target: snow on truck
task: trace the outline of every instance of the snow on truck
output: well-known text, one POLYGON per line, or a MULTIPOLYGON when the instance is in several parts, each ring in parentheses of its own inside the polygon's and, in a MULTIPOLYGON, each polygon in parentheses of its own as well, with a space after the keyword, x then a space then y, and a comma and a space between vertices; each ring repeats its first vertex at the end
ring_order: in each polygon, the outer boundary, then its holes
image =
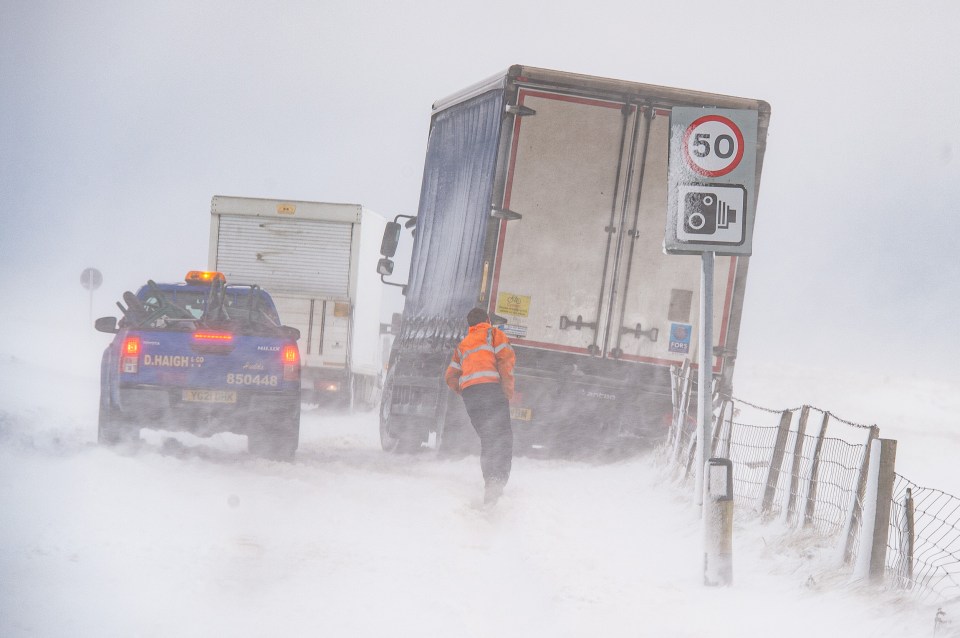
POLYGON ((283 320, 300 331, 302 399, 311 403, 374 406, 378 400, 384 367, 380 332, 382 291, 375 268, 386 219, 360 205, 237 197, 217 196, 212 198, 209 269, 224 273, 228 280, 255 281, 270 292, 283 320))
MULTIPOLYGON (((518 445, 559 446, 627 437, 646 439, 664 435, 672 410, 670 369, 696 357, 701 260, 694 256, 667 256, 663 249, 668 193, 668 150, 672 107, 752 109, 758 113, 756 182, 758 188, 770 108, 761 101, 513 65, 506 72, 433 104, 418 213, 404 224, 415 229, 401 328, 393 345, 381 403, 380 432, 384 450, 417 449, 434 434, 438 449, 458 449, 474 437, 462 405, 441 381, 453 348, 466 331, 465 316, 470 307, 482 306, 511 338, 516 354, 516 391, 510 409, 518 445)), ((713 374, 728 388, 732 379, 748 263, 745 256, 716 257, 713 374)), ((387 284, 401 228, 399 215, 386 229, 378 271, 387 284)))
POLYGON ((249 452, 277 460, 292 460, 299 443, 300 393, 300 364, 296 329, 282 325, 269 294, 255 285, 227 283, 221 272, 191 271, 182 283, 156 283, 150 280, 135 293, 127 291, 119 305, 123 318, 103 317, 95 321, 96 330, 116 335, 102 356, 98 442, 110 445, 138 439, 140 428, 184 430, 204 437, 224 431, 247 435, 249 452))

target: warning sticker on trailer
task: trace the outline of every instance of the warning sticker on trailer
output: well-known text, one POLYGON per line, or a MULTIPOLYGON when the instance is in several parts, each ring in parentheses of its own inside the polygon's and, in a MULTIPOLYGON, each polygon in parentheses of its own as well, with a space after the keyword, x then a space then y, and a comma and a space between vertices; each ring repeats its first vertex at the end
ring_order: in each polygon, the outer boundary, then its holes
POLYGON ((510 315, 518 317, 528 317, 530 304, 530 296, 513 294, 514 293, 500 292, 497 297, 496 314, 501 315, 510 315))
POLYGON ((498 327, 509 337, 516 338, 525 338, 527 333, 527 328, 526 326, 511 324, 506 324, 498 327))
POLYGON ((669 352, 685 354, 689 353, 692 330, 692 324, 671 323, 669 343, 669 352))

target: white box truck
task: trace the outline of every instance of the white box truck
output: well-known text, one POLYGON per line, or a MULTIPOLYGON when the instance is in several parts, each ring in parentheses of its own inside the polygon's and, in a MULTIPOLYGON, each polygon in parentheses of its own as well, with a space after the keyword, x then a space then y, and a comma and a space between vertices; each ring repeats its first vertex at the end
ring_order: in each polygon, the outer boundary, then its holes
MULTIPOLYGON (((697 357, 700 263, 697 256, 667 256, 663 249, 668 202, 668 154, 673 107, 744 109, 757 112, 755 183, 758 189, 771 107, 764 101, 588 76, 519 65, 433 104, 418 215, 406 223, 416 227, 401 327, 393 346, 381 404, 381 440, 385 450, 417 449, 434 434, 440 451, 473 436, 461 404, 442 381, 452 350, 466 331, 465 316, 474 305, 484 308, 511 338, 516 355, 516 392, 510 407, 518 446, 579 447, 590 441, 656 440, 666 433, 672 412, 671 369, 697 357)), ((718 256, 715 266, 713 372, 724 388, 731 386, 748 264, 747 256, 718 256)), ((390 273, 395 242, 385 241, 381 273, 390 273)), ((391 222, 387 238, 399 236, 401 225, 391 222)))
POLYGON ((379 399, 383 368, 381 325, 382 286, 376 271, 380 243, 386 221, 383 217, 357 204, 332 203, 223 196, 212 197, 209 267, 224 274, 228 283, 257 284, 270 293, 285 324, 300 329, 302 401, 312 404, 373 407, 379 399))

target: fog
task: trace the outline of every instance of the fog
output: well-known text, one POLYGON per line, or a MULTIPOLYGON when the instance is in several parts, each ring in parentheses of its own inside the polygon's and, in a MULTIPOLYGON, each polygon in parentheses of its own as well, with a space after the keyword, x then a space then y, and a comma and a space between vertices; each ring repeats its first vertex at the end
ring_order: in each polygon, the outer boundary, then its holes
MULTIPOLYGON (((629 605, 657 614, 652 635, 704 635, 709 624, 686 613, 689 595, 716 614, 750 619, 752 595, 812 624, 821 601, 801 585, 812 571, 798 548, 785 547, 782 563, 763 550, 772 533, 744 524, 746 576, 738 593, 705 594, 697 585, 696 551, 675 563, 638 566, 627 576, 613 563, 660 544, 680 556, 694 545, 688 503, 674 492, 649 496, 661 479, 647 458, 593 473, 580 466, 521 461, 516 475, 535 477, 506 496, 504 513, 491 521, 472 511, 474 463, 438 465, 380 457, 369 414, 331 422, 307 415, 305 455, 291 468, 250 460, 233 439, 171 444, 157 434, 142 449, 119 455, 94 447, 99 354, 110 338, 92 330, 90 317, 117 313, 114 302, 149 279, 174 281, 207 264, 210 197, 224 195, 359 203, 388 217, 416 212, 431 103, 515 63, 765 100, 772 106, 734 384, 735 395, 775 409, 810 403, 859 422, 878 423, 884 436, 898 438, 904 473, 919 483, 960 494, 952 471, 960 342, 954 329, 960 296, 960 260, 955 258, 960 190, 960 77, 956 72, 960 4, 941 0, 908 7, 896 2, 813 2, 784 6, 752 1, 669 4, 534 2, 469 5, 429 0, 416 3, 245 3, 7 2, 0 4, 0 220, 0 366, 0 450, 4 457, 0 504, 17 515, 5 518, 2 609, 25 604, 19 634, 77 635, 68 621, 80 619, 96 628, 129 630, 162 592, 205 577, 189 558, 200 546, 229 569, 263 566, 247 553, 291 543, 302 550, 271 557, 262 589, 245 590, 258 574, 199 584, 190 605, 206 600, 234 617, 227 628, 260 628, 246 604, 267 590, 304 596, 303 610, 325 594, 342 606, 340 635, 388 630, 392 617, 439 632, 487 592, 461 579, 502 577, 483 557, 507 564, 530 551, 541 561, 533 572, 562 588, 477 627, 533 635, 544 613, 550 629, 596 628, 612 616, 612 635, 636 635, 641 613, 629 605), (440 526, 425 535, 445 548, 437 562, 393 561, 382 571, 361 542, 314 542, 285 526, 278 537, 255 521, 307 507, 309 530, 325 529, 327 508, 341 520, 371 518, 370 507, 399 496, 394 480, 413 490, 424 483, 440 489, 438 498, 380 522, 400 525, 409 544, 430 521, 440 526), (251 518, 219 536, 207 530, 168 544, 136 524, 118 546, 98 545, 102 526, 115 522, 100 490, 77 491, 77 481, 112 484, 132 476, 129 492, 114 485, 108 493, 155 521, 198 487, 212 499, 175 514, 201 531, 213 524, 204 507, 232 517, 226 498, 236 493, 251 518), (165 577, 111 623, 97 624, 107 604, 96 595, 67 603, 78 589, 96 589, 105 583, 96 566, 70 571, 86 545, 165 577), (410 572, 417 601, 402 594, 383 608, 383 622, 366 621, 370 608, 355 590, 397 595, 380 581, 410 572), (331 492, 248 510, 242 490, 273 497, 345 485, 365 498, 355 505, 331 492), (304 556, 359 570, 347 589, 332 574, 314 596, 312 573, 301 569, 304 556), (53 586, 64 621, 42 617, 34 592, 53 586), (541 552, 575 553, 591 542, 611 542, 610 551, 548 561, 541 552), (647 498, 663 527, 647 536, 634 532, 649 516, 636 505, 647 498), (80 286, 80 272, 98 267, 105 281, 92 297, 80 286), (181 471, 191 479, 143 496, 139 488, 181 471), (591 492, 611 485, 632 484, 600 508, 591 492), (592 536, 591 516, 609 520, 612 537, 592 536), (466 556, 465 567, 435 581, 431 573, 466 556), (558 480, 577 496, 557 496, 548 486, 558 480), (537 544, 557 529, 568 530, 544 549, 537 544), (432 611, 430 597, 438 589, 450 592, 432 611), (628 556, 613 548, 638 537, 628 556), (662 578, 639 581, 644 569, 662 578), (648 601, 669 598, 660 611, 648 601)), ((854 593, 828 592, 829 620, 859 636, 921 626, 911 607, 874 615, 854 593), (860 621, 877 631, 855 633, 860 621)), ((205 635, 219 629, 203 609, 192 607, 142 629, 145 635, 205 635)), ((323 629, 307 611, 298 611, 280 633, 323 629)), ((106 591, 119 592, 130 572, 107 576, 106 591)), ((544 591, 540 580, 518 582, 519 591, 544 591)), ((403 297, 389 289, 389 307, 399 309, 403 297)))
POLYGON ((78 281, 84 267, 98 267, 106 279, 93 300, 98 314, 112 313, 115 298, 149 278, 176 280, 187 270, 206 265, 210 198, 215 194, 360 203, 388 217, 416 211, 431 103, 515 63, 767 100, 773 106, 743 321, 740 360, 850 368, 871 375, 954 372, 960 344, 949 327, 956 312, 960 261, 950 257, 959 228, 955 204, 960 176, 960 81, 954 68, 960 46, 952 33, 960 8, 945 0, 909 8, 890 2, 807 3, 772 11, 760 2, 687 3, 682 7, 628 3, 486 3, 482 7, 446 3, 319 5, 296 2, 266 5, 206 2, 168 4, 17 2, 0 7, 0 197, 4 226, 0 242, 0 291, 37 307, 52 293, 79 312, 89 302, 78 281))

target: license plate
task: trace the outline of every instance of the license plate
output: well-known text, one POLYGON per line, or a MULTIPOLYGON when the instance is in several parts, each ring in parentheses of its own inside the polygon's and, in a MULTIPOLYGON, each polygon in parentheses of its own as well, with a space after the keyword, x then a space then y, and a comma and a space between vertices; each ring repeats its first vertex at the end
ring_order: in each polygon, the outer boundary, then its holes
POLYGON ((236 403, 237 395, 236 391, 222 391, 200 390, 182 390, 182 400, 190 402, 219 403, 236 403))
POLYGON ((532 421, 532 410, 528 408, 520 408, 510 407, 510 416, 512 420, 532 421))

